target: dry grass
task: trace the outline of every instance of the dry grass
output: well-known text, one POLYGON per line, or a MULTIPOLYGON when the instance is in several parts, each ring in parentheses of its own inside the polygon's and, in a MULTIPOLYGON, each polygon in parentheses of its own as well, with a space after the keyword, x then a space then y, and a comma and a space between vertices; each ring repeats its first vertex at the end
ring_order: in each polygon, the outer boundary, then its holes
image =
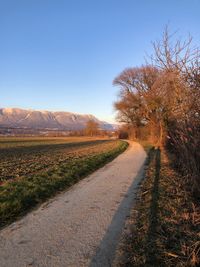
POLYGON ((117 263, 117 266, 144 266, 159 267, 164 266, 168 267, 177 266, 181 267, 192 266, 199 266, 200 262, 200 208, 193 198, 189 185, 186 179, 174 170, 168 157, 164 151, 155 150, 155 152, 151 151, 150 162, 146 174, 146 178, 143 182, 137 196, 136 204, 133 209, 130 218, 127 222, 126 231, 124 234, 124 239, 122 243, 120 252, 121 256, 120 263, 117 263))

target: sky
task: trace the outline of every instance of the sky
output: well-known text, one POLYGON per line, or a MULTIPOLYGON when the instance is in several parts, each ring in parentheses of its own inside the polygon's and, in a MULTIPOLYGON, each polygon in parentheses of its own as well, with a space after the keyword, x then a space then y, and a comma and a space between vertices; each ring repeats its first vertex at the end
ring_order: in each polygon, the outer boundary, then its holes
POLYGON ((145 54, 152 54, 152 42, 161 38, 164 27, 168 24, 172 32, 178 30, 177 37, 185 38, 190 33, 193 37, 194 45, 200 45, 200 0, 16 0, 0 0, 0 107, 14 107, 43 110, 58 111, 67 111, 86 114, 92 114, 103 120, 114 122, 115 115, 113 104, 117 99, 119 88, 113 86, 112 81, 122 70, 128 67, 140 66, 145 63, 145 54))

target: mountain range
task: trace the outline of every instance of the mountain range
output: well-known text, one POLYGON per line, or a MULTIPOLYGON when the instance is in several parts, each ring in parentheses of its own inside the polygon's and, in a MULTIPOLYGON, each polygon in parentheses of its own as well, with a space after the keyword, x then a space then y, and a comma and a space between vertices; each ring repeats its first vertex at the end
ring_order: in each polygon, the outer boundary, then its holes
POLYGON ((46 111, 28 110, 17 108, 0 108, 0 127, 15 128, 25 128, 38 129, 61 130, 80 130, 84 128, 89 120, 92 120, 98 123, 100 128, 104 130, 114 130, 115 126, 109 123, 102 121, 98 119, 94 116, 89 114, 85 114, 85 115, 68 112, 56 112, 46 111))

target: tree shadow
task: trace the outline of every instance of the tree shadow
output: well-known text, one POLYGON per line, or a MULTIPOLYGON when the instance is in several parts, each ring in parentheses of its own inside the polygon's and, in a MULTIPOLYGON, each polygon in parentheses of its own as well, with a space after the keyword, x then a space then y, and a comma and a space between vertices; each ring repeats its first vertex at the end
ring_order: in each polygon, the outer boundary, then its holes
POLYGON ((153 185, 151 192, 151 201, 149 213, 149 221, 148 219, 149 224, 146 241, 146 266, 161 266, 157 256, 158 256, 158 252, 156 240, 157 238, 157 228, 159 221, 158 216, 158 214, 159 188, 160 171, 161 165, 161 155, 159 147, 156 151, 155 158, 155 173, 153 185))
POLYGON ((92 267, 107 267, 112 266, 112 263, 115 257, 115 255, 116 249, 120 239, 122 231, 124 227, 126 220, 126 218, 130 216, 130 212, 133 206, 136 197, 136 193, 138 188, 138 186, 141 182, 144 176, 145 169, 145 165, 144 163, 138 172, 133 182, 126 193, 118 208, 118 209, 113 217, 112 221, 105 234, 101 242, 91 260, 89 266, 92 267))

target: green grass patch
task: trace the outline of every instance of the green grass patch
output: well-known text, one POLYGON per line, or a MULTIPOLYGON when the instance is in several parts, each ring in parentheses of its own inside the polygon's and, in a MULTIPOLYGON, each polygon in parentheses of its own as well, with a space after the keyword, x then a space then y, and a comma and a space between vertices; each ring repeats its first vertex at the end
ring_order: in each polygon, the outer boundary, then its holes
POLYGON ((93 154, 85 155, 80 158, 73 157, 66 162, 59 164, 55 168, 50 170, 43 173, 28 176, 20 177, 20 179, 8 181, 0 186, 0 227, 4 226, 9 223, 14 221, 15 219, 24 214, 30 209, 54 195, 58 192, 67 188, 74 184, 84 177, 107 163, 112 160, 126 149, 129 143, 122 141, 117 141, 117 145, 111 148, 109 146, 107 151, 101 152, 103 151, 96 152, 96 150, 93 154))

